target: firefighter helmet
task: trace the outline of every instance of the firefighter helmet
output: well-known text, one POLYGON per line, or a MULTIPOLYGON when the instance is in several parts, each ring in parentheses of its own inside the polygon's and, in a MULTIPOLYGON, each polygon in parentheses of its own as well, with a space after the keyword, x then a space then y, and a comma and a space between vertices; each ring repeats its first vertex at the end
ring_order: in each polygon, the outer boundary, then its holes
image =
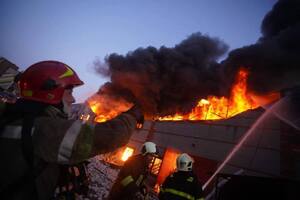
POLYGON ((150 154, 155 154, 157 153, 156 144, 152 142, 145 142, 143 145, 142 149, 142 153, 143 155, 150 154))
POLYGON ((193 162, 194 162, 193 158, 188 155, 189 154, 184 153, 180 155, 179 155, 176 160, 177 170, 180 171, 191 171, 193 166, 193 162))
POLYGON ((61 102, 63 95, 65 89, 77 86, 79 86, 84 84, 79 78, 76 73, 72 68, 65 64, 61 62, 55 61, 42 61, 32 65, 24 71, 21 76, 19 84, 22 98, 51 104, 57 104, 61 102))

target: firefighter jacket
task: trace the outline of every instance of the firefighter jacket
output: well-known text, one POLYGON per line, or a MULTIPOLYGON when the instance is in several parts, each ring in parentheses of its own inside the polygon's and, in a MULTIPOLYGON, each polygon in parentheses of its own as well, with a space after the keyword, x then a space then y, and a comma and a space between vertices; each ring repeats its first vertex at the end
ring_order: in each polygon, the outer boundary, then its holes
POLYGON ((148 174, 149 164, 147 160, 147 156, 141 155, 143 154, 139 154, 129 158, 125 163, 121 170, 120 171, 116 180, 110 191, 109 198, 107 199, 112 200, 130 200, 135 199, 135 195, 141 191, 144 186, 143 183, 148 174))
MULTIPOLYGON (((38 117, 34 120, 34 124, 31 130, 34 160, 39 160, 45 163, 35 179, 36 191, 38 195, 38 199, 48 199, 53 196, 59 174, 59 169, 58 164, 72 165, 83 161, 96 155, 112 151, 126 144, 136 126, 136 119, 131 113, 124 113, 109 121, 102 123, 84 123, 79 120, 68 120, 63 117, 63 113, 54 106, 48 106, 43 115, 38 117)), ((22 144, 20 140, 22 127, 20 122, 17 121, 10 124, 6 124, 0 133, 0 157, 1 161, 0 170, 0 193, 9 185, 14 183, 27 172, 29 167, 23 154, 22 149, 22 144)), ((15 191, 9 199, 26 199, 26 193, 30 193, 26 184, 15 186, 15 191)), ((0 111, 5 107, 5 104, 0 104, 0 111)), ((0 112, 0 119, 7 118, 0 112)))
POLYGON ((162 185, 160 189, 159 198, 161 200, 203 200, 203 194, 201 185, 196 177, 193 172, 178 171, 168 176, 162 185))

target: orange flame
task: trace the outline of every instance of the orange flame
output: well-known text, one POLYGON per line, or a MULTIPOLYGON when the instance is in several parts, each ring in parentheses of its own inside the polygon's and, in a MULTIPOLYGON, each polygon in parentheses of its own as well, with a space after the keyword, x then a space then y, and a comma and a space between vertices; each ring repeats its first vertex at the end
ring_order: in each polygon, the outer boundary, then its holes
POLYGON ((128 103, 127 101, 120 99, 116 100, 112 98, 108 95, 99 95, 95 94, 90 98, 88 99, 88 103, 93 112, 97 115, 96 116, 94 120, 97 122, 104 122, 111 119, 115 117, 121 113, 128 110, 132 105, 132 103, 128 103))
MULTIPOLYGON (((247 110, 254 109, 260 106, 262 102, 265 104, 275 100, 279 98, 279 94, 277 93, 268 94, 264 96, 259 96, 254 94, 247 91, 247 84, 248 72, 245 68, 241 68, 238 73, 229 98, 226 97, 208 96, 208 98, 199 100, 198 104, 193 108, 191 112, 187 114, 183 114, 177 113, 171 116, 158 117, 155 119, 162 121, 200 120, 216 120, 229 118, 247 110)), ((96 115, 95 121, 99 122, 103 122, 111 119, 115 117, 119 114, 129 109, 132 105, 132 104, 120 99, 116 100, 113 99, 108 96, 103 95, 99 96, 95 95, 88 100, 88 104, 96 115)))
MULTIPOLYGON (((237 75, 236 81, 232 88, 230 98, 222 97, 210 96, 206 99, 201 99, 198 103, 196 107, 194 107, 190 113, 184 115, 177 113, 173 116, 159 117, 158 119, 162 121, 169 121, 192 120, 213 120, 224 119, 232 117, 240 113, 250 109, 254 109, 260 106, 257 102, 252 100, 251 95, 247 93, 247 81, 248 73, 246 69, 241 68, 237 75)), ((268 95, 274 97, 274 98, 266 100, 265 103, 278 98, 278 95, 268 95)))
POLYGON ((121 158, 122 161, 126 161, 129 157, 131 157, 134 152, 134 149, 129 147, 125 147, 127 148, 125 149, 121 158))

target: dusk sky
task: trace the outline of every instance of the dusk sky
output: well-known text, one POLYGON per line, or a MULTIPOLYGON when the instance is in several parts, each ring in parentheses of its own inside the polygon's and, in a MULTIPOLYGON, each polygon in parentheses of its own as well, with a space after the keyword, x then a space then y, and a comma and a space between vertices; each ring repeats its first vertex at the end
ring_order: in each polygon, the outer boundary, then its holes
POLYGON ((55 0, 1 0, 0 25, 1 29, 0 36, 0 57, 5 57, 23 70, 33 63, 44 60, 58 60, 70 65, 79 75, 86 85, 74 90, 74 94, 78 102, 83 101, 97 91, 106 80, 95 72, 93 64, 96 59, 103 61, 106 56, 112 53, 125 54, 138 48, 152 46, 158 48, 162 46, 171 47, 179 43, 193 33, 197 32, 221 39, 228 45, 230 50, 255 43, 261 35, 260 28, 262 20, 266 13, 270 10, 277 0, 164 0, 55 0))

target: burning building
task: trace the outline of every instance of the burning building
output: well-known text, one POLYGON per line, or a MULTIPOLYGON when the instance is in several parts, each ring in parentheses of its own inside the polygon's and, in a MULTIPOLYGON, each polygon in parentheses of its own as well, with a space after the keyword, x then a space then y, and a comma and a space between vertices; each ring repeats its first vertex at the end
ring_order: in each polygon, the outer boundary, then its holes
MULTIPOLYGON (((96 121, 101 122, 113 117, 129 108, 136 101, 140 103, 147 118, 144 128, 136 132, 132 137, 127 147, 137 152, 143 142, 149 140, 157 143, 160 148, 160 160, 154 161, 157 165, 153 172, 157 174, 157 179, 153 185, 159 185, 163 180, 174 168, 174 160, 179 152, 186 152, 192 155, 196 161, 195 169, 208 191, 216 172, 261 177, 285 178, 299 181, 299 146, 300 142, 299 135, 299 93, 297 88, 300 84, 299 56, 300 52, 300 27, 299 2, 292 0, 279 0, 263 20, 261 27, 262 35, 256 43, 231 51, 226 59, 219 63, 217 61, 229 48, 222 40, 199 33, 195 33, 175 46, 170 48, 163 46, 157 49, 153 47, 139 48, 125 55, 113 54, 107 56, 105 64, 99 62, 95 63, 100 74, 109 77, 110 81, 99 90, 98 94, 88 100, 89 105, 98 117, 96 121), (111 112, 106 115, 107 110, 111 112)), ((120 159, 121 154, 114 159, 120 159)))
MULTIPOLYGON (((223 97, 219 98, 211 96, 207 99, 202 99, 190 113, 182 114, 177 113, 173 116, 159 117, 146 121, 144 127, 134 133, 126 147, 120 149, 105 156, 105 161, 121 166, 129 155, 139 153, 141 146, 145 141, 152 141, 159 146, 160 157, 154 158, 151 171, 153 176, 151 184, 156 192, 159 188, 159 186, 164 180, 175 168, 175 162, 176 158, 179 153, 186 152, 193 156, 195 160, 194 170, 206 188, 206 192, 210 193, 215 182, 215 173, 223 173, 231 175, 239 175, 255 177, 262 177, 283 178, 293 180, 300 180, 299 168, 300 144, 300 129, 292 125, 277 115, 282 113, 282 109, 288 109, 290 102, 281 105, 271 112, 266 111, 271 104, 275 105, 284 100, 287 92, 280 94, 276 93, 262 97, 252 96, 247 95, 246 79, 247 77, 243 70, 237 76, 236 81, 232 89, 231 97, 227 98, 223 97), (264 104, 262 108, 257 102, 270 104, 264 104)), ((93 98, 93 103, 88 105, 97 113, 97 106, 104 105, 95 103, 93 98)), ((114 116, 112 115, 106 115, 102 113, 100 122, 114 116)), ((293 88, 292 93, 298 94, 298 88, 293 88)), ((96 117, 96 121, 100 119, 96 117)))
MULTIPOLYGON (((134 134, 131 139, 128 145, 136 149, 146 140, 150 140, 158 144, 162 153, 162 164, 166 158, 163 155, 171 155, 170 151, 175 149, 174 153, 186 152, 192 155, 196 158, 196 170, 204 184, 234 148, 245 134, 249 131, 257 119, 261 116, 264 111, 261 107, 254 110, 248 111, 227 120, 191 122, 186 121, 174 122, 147 122, 144 129, 134 134)), ((299 140, 300 138, 299 131, 284 123, 274 116, 269 116, 263 123, 259 124, 254 131, 231 159, 226 164, 221 172, 231 174, 240 173, 244 175, 275 177, 283 177, 300 180, 299 158, 300 150, 299 140), (291 142, 290 138, 295 138, 291 142)), ((159 172, 157 183, 161 183, 165 177, 161 177, 159 172)), ((173 159, 172 168, 167 170, 173 170, 175 163, 173 159)))
MULTIPOLYGON (((220 182, 229 180, 220 175, 225 174, 231 177, 237 175, 248 179, 243 184, 249 184, 249 176, 252 183, 252 190, 253 194, 259 186, 266 189, 261 195, 272 193, 271 187, 281 179, 287 180, 300 181, 300 131, 283 120, 276 113, 281 107, 270 113, 262 107, 257 108, 240 113, 230 118, 215 120, 198 120, 194 121, 188 120, 147 120, 142 128, 134 132, 129 142, 126 146, 104 156, 101 158, 106 162, 121 166, 128 156, 139 153, 142 145, 145 141, 152 141, 157 144, 159 151, 159 157, 154 158, 151 170, 152 175, 148 183, 157 192, 160 185, 169 174, 175 170, 175 162, 177 155, 183 152, 189 153, 195 159, 194 170, 202 182, 205 186, 206 194, 211 197, 216 180, 220 182), (218 171, 218 175, 210 180, 216 171, 218 171)), ((281 181, 278 190, 282 193, 284 185, 281 181)), ((243 190, 245 194, 250 191, 243 190)))

